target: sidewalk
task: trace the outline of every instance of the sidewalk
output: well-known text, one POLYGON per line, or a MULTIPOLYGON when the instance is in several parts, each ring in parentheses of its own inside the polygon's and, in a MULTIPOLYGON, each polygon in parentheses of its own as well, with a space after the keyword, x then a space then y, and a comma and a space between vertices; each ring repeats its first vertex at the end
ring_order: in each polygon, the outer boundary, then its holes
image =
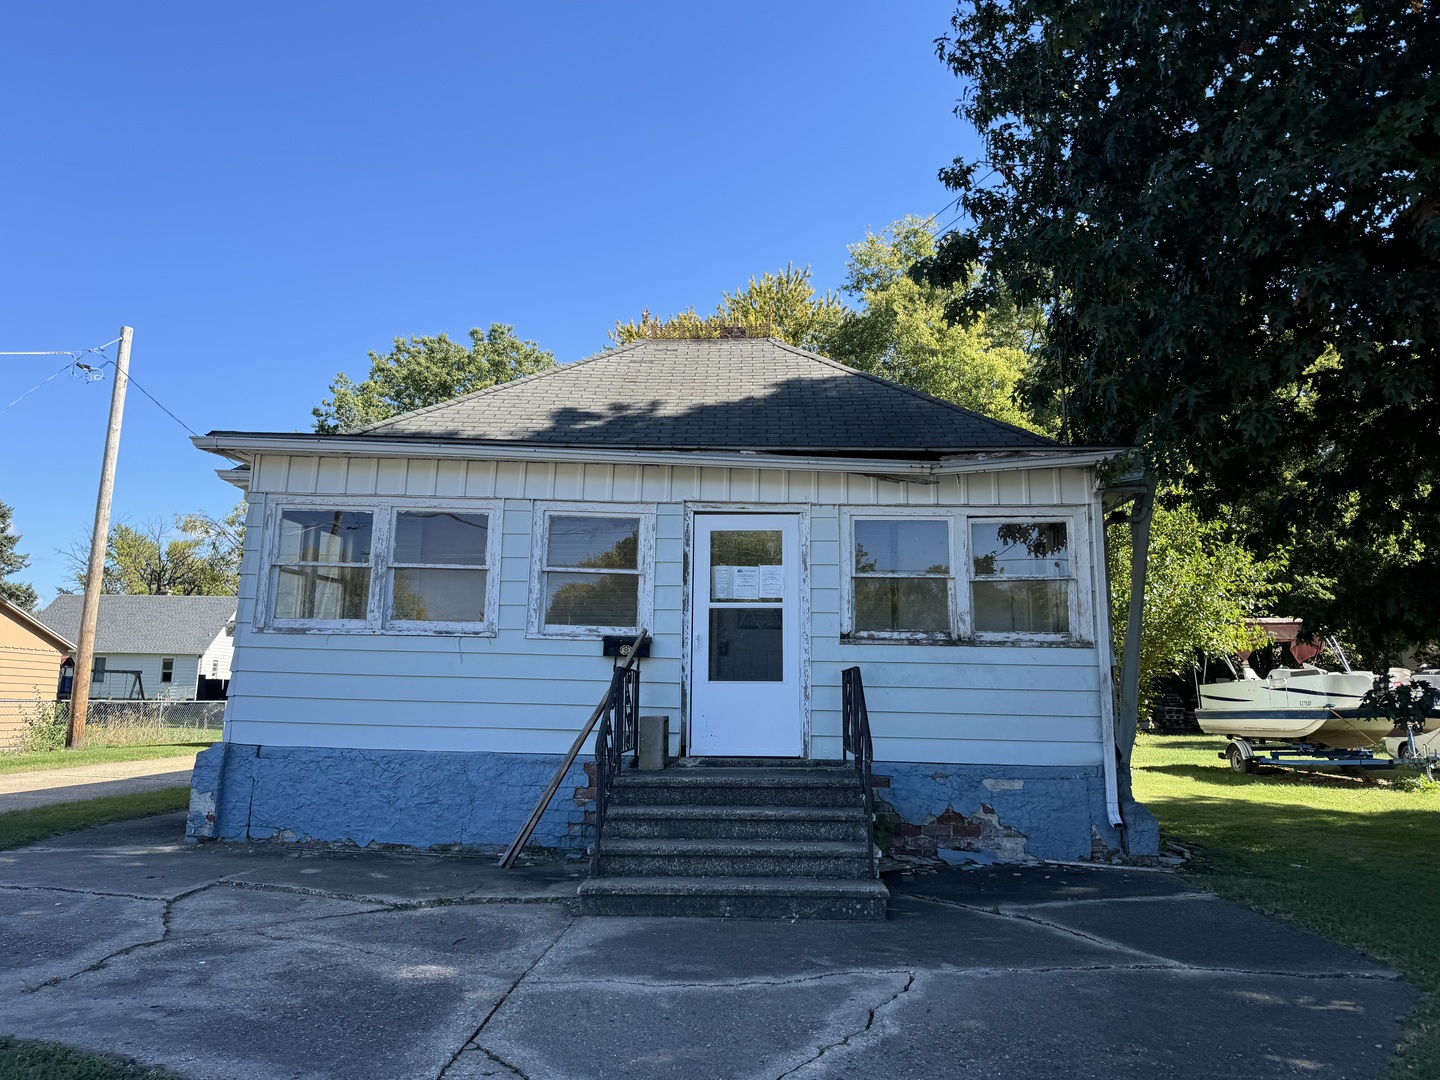
POLYGON ((191 752, 183 756, 32 771, 0 776, 0 813, 107 796, 137 793, 190 785, 195 754, 191 752))
POLYGON ((492 857, 314 849, 297 845, 185 845, 181 813, 106 825, 0 855, 0 1031, 122 1054, 166 1066, 193 1080, 516 1080, 674 1080, 904 1080, 1003 1076, 1013 1080, 1275 1080, 1296 1077, 1379 1078, 1417 992, 1381 964, 1329 941, 1201 891, 1174 874, 1047 865, 950 869, 893 882, 886 922, 757 922, 675 918, 575 917, 571 908, 584 860, 542 860, 501 872, 492 857))

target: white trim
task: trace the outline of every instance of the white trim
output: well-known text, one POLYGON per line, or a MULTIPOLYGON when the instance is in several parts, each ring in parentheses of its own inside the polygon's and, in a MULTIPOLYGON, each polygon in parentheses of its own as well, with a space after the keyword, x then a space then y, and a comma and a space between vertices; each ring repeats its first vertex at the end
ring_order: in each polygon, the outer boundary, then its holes
POLYGON ((609 635, 636 634, 642 626, 652 630, 656 505, 652 503, 603 503, 560 500, 543 501, 535 500, 532 507, 531 550, 526 637, 540 639, 593 639, 609 635), (557 514, 566 516, 639 517, 639 540, 637 556, 637 626, 616 627, 594 626, 546 626, 543 621, 544 583, 550 519, 557 514))
POLYGON ((490 499, 384 497, 336 495, 271 495, 265 498, 263 510, 263 534, 259 550, 252 631, 270 634, 346 634, 404 636, 462 635, 476 637, 495 637, 498 631, 500 557, 504 500, 490 499), (491 520, 487 535, 486 623, 389 622, 392 539, 395 513, 411 510, 445 510, 489 514, 491 520), (273 610, 281 517, 286 510, 337 510, 372 514, 371 559, 364 565, 370 570, 370 585, 364 620, 275 620, 273 610))
MULTIPOLYGON (((840 640, 845 643, 868 644, 913 644, 950 645, 957 640, 960 624, 958 562, 956 542, 956 507, 933 505, 927 506, 845 505, 840 508, 839 568, 840 574, 840 640), (854 525, 856 521, 913 519, 944 520, 947 528, 947 543, 950 559, 948 614, 950 628, 945 631, 860 631, 855 629, 854 564, 854 525)), ((924 575, 867 575, 923 579, 924 575)), ((929 575, 929 579, 935 580, 940 575, 929 575)))

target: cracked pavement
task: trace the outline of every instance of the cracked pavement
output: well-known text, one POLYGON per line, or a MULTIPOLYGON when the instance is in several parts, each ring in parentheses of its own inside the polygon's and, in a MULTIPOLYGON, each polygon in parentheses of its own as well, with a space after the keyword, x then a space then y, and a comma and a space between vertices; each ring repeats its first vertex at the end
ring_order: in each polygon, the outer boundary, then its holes
POLYGON ((885 923, 759 922, 693 919, 576 918, 568 905, 583 870, 578 861, 539 862, 504 873, 483 857, 183 844, 181 814, 96 828, 0 855, 0 1032, 117 1053, 194 1078, 427 1080, 705 1077, 803 1080, 819 1077, 1378 1077, 1418 994, 1391 971, 1363 955, 1205 893, 1170 874, 1046 865, 949 870, 892 883, 890 918, 885 923))

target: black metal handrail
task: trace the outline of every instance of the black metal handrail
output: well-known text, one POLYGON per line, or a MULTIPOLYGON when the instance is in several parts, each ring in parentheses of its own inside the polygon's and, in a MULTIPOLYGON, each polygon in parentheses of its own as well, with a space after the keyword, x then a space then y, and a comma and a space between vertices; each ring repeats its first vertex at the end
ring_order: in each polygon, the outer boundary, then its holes
MULTIPOLYGON (((612 681, 605 694, 575 738, 521 829, 499 860, 498 866, 508 869, 513 866, 532 835, 540 820, 577 758, 584 744, 614 699, 615 673, 612 673, 612 681)), ((650 635, 642 628, 631 646, 620 649, 624 660, 615 671, 624 672, 634 669, 640 658, 642 647, 650 635)), ((638 711, 638 676, 630 699, 634 704, 634 709, 638 711)))
POLYGON ((865 817, 870 838, 872 876, 878 877, 878 863, 873 856, 875 851, 873 836, 875 817, 872 781, 873 747, 862 677, 858 665, 842 670, 842 752, 845 760, 853 760, 864 795, 865 817))
POLYGON ((639 668, 634 666, 616 668, 613 673, 610 691, 601 714, 595 740, 595 840, 598 846, 615 778, 623 770, 625 754, 635 754, 637 747, 639 712, 639 668))

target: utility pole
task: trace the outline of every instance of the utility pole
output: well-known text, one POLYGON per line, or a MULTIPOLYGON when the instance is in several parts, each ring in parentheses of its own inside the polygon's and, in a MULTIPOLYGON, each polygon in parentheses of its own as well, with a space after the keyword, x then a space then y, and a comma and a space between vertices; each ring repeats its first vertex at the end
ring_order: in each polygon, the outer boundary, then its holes
POLYGON ((82 744, 88 708, 99 600, 108 545, 108 530, 114 484, 114 477, 126 394, 133 328, 124 325, 121 329, 96 509, 72 682, 67 747, 77 747, 82 744))

